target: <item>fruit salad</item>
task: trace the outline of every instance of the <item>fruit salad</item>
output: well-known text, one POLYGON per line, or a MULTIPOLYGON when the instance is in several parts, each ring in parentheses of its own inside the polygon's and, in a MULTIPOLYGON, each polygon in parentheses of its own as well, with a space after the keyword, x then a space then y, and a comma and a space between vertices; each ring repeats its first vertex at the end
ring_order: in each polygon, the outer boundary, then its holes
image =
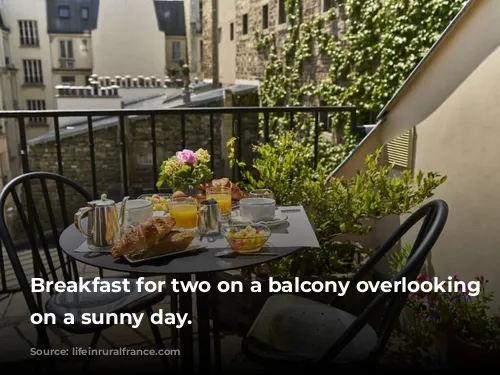
POLYGON ((244 228, 238 230, 237 227, 232 227, 224 234, 229 243, 232 249, 236 251, 244 251, 257 250, 263 247, 267 241, 271 233, 263 229, 259 228, 255 228, 249 225, 244 228))
POLYGON ((160 211, 167 212, 169 211, 168 206, 168 199, 159 195, 155 194, 154 195, 144 198, 147 200, 153 203, 153 211, 160 211))

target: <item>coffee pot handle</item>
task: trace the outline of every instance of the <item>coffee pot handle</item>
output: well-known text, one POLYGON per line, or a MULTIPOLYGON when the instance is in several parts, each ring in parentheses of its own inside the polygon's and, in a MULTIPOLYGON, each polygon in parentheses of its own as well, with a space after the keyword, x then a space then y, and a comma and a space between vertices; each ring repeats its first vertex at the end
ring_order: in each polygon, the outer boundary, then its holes
POLYGON ((77 230, 85 236, 87 237, 91 237, 93 233, 93 230, 90 230, 90 233, 86 233, 83 229, 81 223, 82 218, 91 211, 93 210, 93 207, 88 206, 90 207, 80 208, 78 211, 74 216, 74 223, 77 230))

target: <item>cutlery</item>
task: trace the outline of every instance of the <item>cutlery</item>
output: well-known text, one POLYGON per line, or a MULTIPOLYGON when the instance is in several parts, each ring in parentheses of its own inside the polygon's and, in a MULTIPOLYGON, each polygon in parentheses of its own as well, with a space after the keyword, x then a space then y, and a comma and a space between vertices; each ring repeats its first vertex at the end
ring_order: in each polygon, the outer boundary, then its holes
POLYGON ((280 254, 268 252, 263 252, 245 253, 241 253, 235 252, 231 250, 225 250, 215 254, 216 257, 232 257, 253 256, 277 256, 280 254))
POLYGON ((299 212, 302 210, 298 209, 291 209, 281 208, 280 211, 283 212, 299 212))

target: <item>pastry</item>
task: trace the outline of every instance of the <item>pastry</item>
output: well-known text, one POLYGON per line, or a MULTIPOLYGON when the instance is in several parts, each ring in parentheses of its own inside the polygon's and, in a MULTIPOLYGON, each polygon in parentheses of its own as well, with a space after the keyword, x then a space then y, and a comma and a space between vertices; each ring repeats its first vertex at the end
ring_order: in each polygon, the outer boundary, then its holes
POLYGON ((246 195, 245 192, 235 184, 231 182, 228 178, 224 178, 220 179, 216 179, 211 182, 206 184, 200 184, 199 189, 205 192, 209 188, 217 190, 221 190, 224 188, 231 188, 232 201, 239 201, 247 196, 246 195))
POLYGON ((174 218, 168 217, 153 217, 130 228, 125 231, 120 239, 111 250, 111 255, 115 258, 131 254, 140 249, 148 249, 152 248, 157 244, 172 230, 176 223, 174 218))
POLYGON ((176 199, 183 198, 186 196, 184 192, 180 191, 177 191, 173 193, 172 198, 172 199, 176 199))
POLYGON ((129 255, 132 259, 144 259, 164 255, 178 252, 186 250, 192 242, 196 234, 192 231, 181 232, 175 231, 171 231, 156 245, 149 249, 141 249, 134 253, 129 255))

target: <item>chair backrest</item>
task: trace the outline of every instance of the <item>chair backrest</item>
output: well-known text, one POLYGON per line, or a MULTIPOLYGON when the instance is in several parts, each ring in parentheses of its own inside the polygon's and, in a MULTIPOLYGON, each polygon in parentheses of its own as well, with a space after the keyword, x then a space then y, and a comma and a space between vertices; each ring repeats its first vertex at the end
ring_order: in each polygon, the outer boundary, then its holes
MULTIPOLYGON (((367 275, 402 238, 405 234, 423 219, 422 225, 419 230, 406 264, 396 276, 391 280, 393 283, 404 280, 408 282, 416 280, 426 260, 429 253, 438 239, 446 223, 448 215, 448 205, 443 200, 433 200, 420 208, 409 217, 366 262, 354 276, 350 282, 349 287, 353 287, 367 275)), ((410 291, 400 288, 395 292, 386 292, 380 291, 358 317, 335 342, 325 354, 321 360, 326 362, 334 359, 353 338, 358 334, 375 312, 379 311, 380 306, 386 303, 385 309, 378 332, 378 343, 373 356, 381 353, 385 346, 407 300, 410 291)), ((329 303, 334 305, 336 297, 329 303)))
POLYGON ((64 255, 59 244, 59 236, 63 229, 70 225, 73 213, 68 217, 68 205, 82 204, 92 200, 91 195, 81 186, 73 180, 55 173, 45 172, 32 172, 20 176, 10 181, 4 188, 0 194, 0 235, 3 241, 15 274, 24 296, 31 314, 42 312, 40 302, 37 304, 31 290, 26 271, 28 265, 23 263, 20 257, 20 246, 16 244, 13 234, 20 231, 24 231, 23 235, 27 238, 33 263, 34 277, 42 277, 47 281, 55 281, 59 280, 58 270, 61 269, 62 277, 65 281, 78 277, 78 272, 75 261, 64 255), (13 228, 13 218, 7 218, 5 206, 8 201, 12 201, 17 211, 17 228, 13 228), (49 236, 54 240, 56 249, 50 249, 49 236), (41 259, 43 254, 45 259, 41 259))

